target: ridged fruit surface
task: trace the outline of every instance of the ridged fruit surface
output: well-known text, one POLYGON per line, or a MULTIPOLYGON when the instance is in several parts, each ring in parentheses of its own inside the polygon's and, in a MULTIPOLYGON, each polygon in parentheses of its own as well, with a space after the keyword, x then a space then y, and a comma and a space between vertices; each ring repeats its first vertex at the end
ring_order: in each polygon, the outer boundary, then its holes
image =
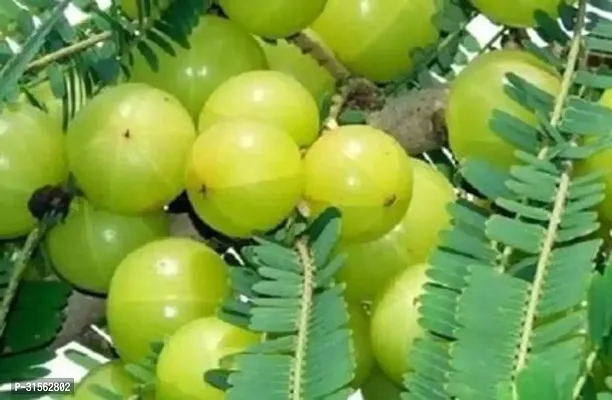
POLYGON ((304 198, 313 217, 331 206, 339 209, 342 214, 341 240, 345 242, 365 242, 377 239, 387 233, 399 222, 406 212, 413 194, 413 169, 411 160, 396 140, 382 131, 363 125, 346 125, 324 134, 309 149, 304 159, 305 169, 305 181, 304 198))
POLYGON ((152 342, 161 341, 187 323, 202 317, 213 315, 228 291, 227 267, 222 258, 205 244, 184 238, 167 238, 149 243, 130 253, 119 265, 112 279, 107 300, 107 314, 108 326, 115 348, 123 361, 129 363, 138 362, 150 354, 150 346, 152 342))
POLYGON ((65 143, 64 137, 58 125, 50 117, 40 110, 28 104, 21 104, 16 106, 6 106, 0 115, 0 239, 12 238, 27 234, 36 225, 36 220, 29 211, 28 204, 32 194, 38 189, 47 185, 56 185, 68 180, 68 171, 64 147, 65 143))
POLYGON ((439 37, 439 33, 432 19, 436 12, 436 0, 328 0, 324 10, 311 27, 342 63, 354 73, 378 82, 390 81, 410 72, 414 65, 411 53, 416 49, 434 44, 439 37))
POLYGON ((531 126, 537 127, 537 116, 506 94, 504 88, 507 73, 513 73, 554 96, 560 91, 561 83, 559 75, 548 65, 527 51, 506 49, 488 52, 479 56, 467 65, 451 83, 446 118, 450 147, 460 162, 472 157, 487 161, 498 167, 506 169, 513 165, 516 161, 514 154, 515 147, 504 140, 491 128, 490 121, 495 109, 505 112, 531 126))
POLYGON ((267 65, 265 55, 259 43, 240 26, 232 21, 211 15, 205 15, 189 36, 190 49, 186 49, 178 45, 174 45, 175 57, 163 51, 157 51, 159 66, 157 71, 153 70, 142 55, 138 51, 134 52, 134 62, 129 81, 146 83, 172 94, 183 104, 195 121, 211 93, 221 84, 229 78, 247 71, 265 69, 267 65))

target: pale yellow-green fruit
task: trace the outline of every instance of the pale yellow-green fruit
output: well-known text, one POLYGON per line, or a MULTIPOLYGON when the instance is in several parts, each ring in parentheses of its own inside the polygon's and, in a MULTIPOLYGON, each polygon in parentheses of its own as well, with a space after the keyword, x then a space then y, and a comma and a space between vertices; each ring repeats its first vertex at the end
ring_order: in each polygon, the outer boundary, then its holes
POLYGON ((307 147, 318 137, 320 122, 318 105, 309 91, 292 76, 278 71, 249 71, 233 77, 227 80, 216 89, 205 104, 199 116, 199 132, 203 132, 216 123, 224 119, 252 119, 267 123, 286 133, 301 147, 307 147))
POLYGON ((413 194, 413 173, 412 162, 398 142, 384 132, 365 125, 345 125, 324 134, 309 149, 304 159, 305 171, 305 187, 303 195, 312 217, 318 215, 328 207, 337 207, 342 214, 341 241, 346 242, 365 242, 377 239, 391 230, 404 216, 413 194))
POLYGON ((373 350, 376 361, 384 373, 397 385, 401 385, 403 381, 403 375, 412 368, 409 358, 410 353, 415 339, 423 335, 423 329, 418 325, 419 311, 419 297, 422 293, 422 287, 427 281, 426 271, 428 267, 427 263, 408 267, 398 276, 391 283, 385 290, 375 304, 371 321, 371 337, 373 350))
MULTIPOLYGON (((482 13, 494 22, 503 25, 524 28, 536 27, 537 23, 535 16, 536 11, 544 12, 554 19, 558 18, 559 14, 558 9, 563 0, 522 0, 510 2, 495 0, 471 0, 472 4, 482 13)), ((565 1, 567 4, 574 1, 565 1)))
POLYGON ((338 59, 352 72, 378 82, 390 81, 410 72, 414 65, 411 52, 419 48, 423 48, 435 43, 439 36, 438 30, 432 19, 437 11, 436 0, 328 0, 323 11, 311 27, 335 54, 338 59))
POLYGON ((527 124, 536 127, 538 122, 535 114, 525 108, 506 94, 504 88, 507 73, 514 73, 553 96, 560 91, 561 83, 559 75, 548 65, 527 51, 504 49, 482 54, 468 64, 451 83, 446 118, 450 147, 461 164, 468 158, 484 160, 500 168, 507 169, 518 162, 514 155, 515 147, 504 140, 491 128, 490 123, 495 108, 515 117, 527 124))
POLYGON ((55 122, 47 115, 37 108, 28 104, 6 105, 0 115, 0 239, 7 239, 14 238, 27 234, 36 224, 36 220, 29 210, 28 203, 33 193, 38 189, 48 185, 57 185, 66 181, 68 177, 68 169, 66 160, 64 136, 55 122))
POLYGON ((204 375, 206 371, 220 367, 220 359, 227 355, 241 352, 251 345, 258 343, 261 339, 260 335, 250 332, 229 324, 213 316, 196 320, 185 325, 172 335, 159 356, 156 373, 157 377, 156 386, 156 400, 221 400, 225 398, 224 393, 204 381, 204 375))
POLYGON ((389 380, 380 369, 378 366, 375 366, 371 372, 367 379, 361 387, 361 394, 364 400, 401 400, 402 387, 395 384, 389 380))
POLYGON ((276 44, 270 44, 260 39, 260 42, 267 58, 269 68, 272 70, 283 72, 293 77, 305 87, 311 94, 318 104, 321 104, 326 95, 330 95, 334 93, 336 84, 334 77, 312 57, 308 54, 304 54, 299 48, 291 44, 285 40, 278 40, 276 44))
POLYGON ((204 15, 188 37, 190 48, 186 49, 178 45, 174 45, 175 56, 160 50, 157 54, 159 69, 153 70, 144 56, 137 51, 133 55, 133 61, 129 81, 146 83, 172 94, 181 102, 196 122, 204 105, 215 89, 229 78, 247 71, 266 69, 266 58, 261 47, 253 37, 239 25, 227 19, 212 15, 204 15))
POLYGON ((346 263, 338 273, 337 278, 346 284, 345 296, 353 301, 372 301, 394 276, 412 265, 427 262, 430 254, 439 245, 439 233, 449 225, 450 216, 447 210, 448 205, 456 199, 454 188, 444 175, 424 161, 413 158, 412 162, 414 179, 413 196, 407 211, 401 221, 389 232, 379 239, 370 242, 351 244, 340 244, 336 250, 347 255, 346 263))
POLYGON ((289 135, 273 126, 254 120, 228 119, 213 125, 199 136, 192 150, 186 176, 188 197, 199 217, 215 230, 232 237, 247 237, 257 232, 264 232, 274 228, 289 216, 300 200, 303 183, 303 167, 299 149, 289 135))
MULTIPOLYGON (((605 185, 604 193, 605 197, 603 201, 596 206, 603 224, 601 235, 606 241, 610 240, 609 230, 612 225, 612 149, 606 149, 597 153, 585 160, 582 160, 577 163, 577 168, 576 173, 579 175, 585 175, 597 171, 601 171, 605 173, 602 180, 605 185)), ((610 108, 612 113, 612 90, 605 90, 598 103, 609 108, 610 108)))
MULTIPOLYGON (((138 18, 138 3, 142 0, 119 0, 118 3, 124 11, 129 17, 134 19, 138 18)), ((157 18, 163 10, 167 8, 173 0, 149 0, 151 4, 151 14, 153 18, 157 18)))
POLYGON ((370 341, 370 324, 369 317, 361 305, 354 303, 348 303, 347 308, 349 317, 349 321, 348 325, 351 330, 355 361, 354 377, 351 386, 356 388, 360 387, 369 375, 374 364, 374 360, 372 352, 372 347, 370 341))
POLYGON ((184 188, 185 161, 196 137, 196 131, 191 117, 175 97, 151 86, 139 83, 126 83, 106 88, 86 104, 72 121, 66 136, 66 147, 70 169, 79 187, 90 201, 97 206, 121 214, 138 214, 159 210, 172 201, 184 188))
MULTIPOLYGON (((46 109, 45 111, 49 116, 56 123, 58 128, 62 129, 63 123, 63 102, 61 98, 58 98, 54 95, 49 81, 45 81, 28 89, 31 95, 35 98, 37 102, 44 106, 46 109)), ((20 102, 29 102, 28 98, 24 93, 20 97, 20 102)))
POLYGON ((183 238, 167 238, 148 243, 133 251, 125 257, 114 273, 108 293, 106 312, 108 327, 115 349, 123 361, 132 363, 141 361, 150 354, 150 343, 163 340, 191 321, 214 314, 229 291, 227 266, 219 254, 205 244, 191 239, 183 238))

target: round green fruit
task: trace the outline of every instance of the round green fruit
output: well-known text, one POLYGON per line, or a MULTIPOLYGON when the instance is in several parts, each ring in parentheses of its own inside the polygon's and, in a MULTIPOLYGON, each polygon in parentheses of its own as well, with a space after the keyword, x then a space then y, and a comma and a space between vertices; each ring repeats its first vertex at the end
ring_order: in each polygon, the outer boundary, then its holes
POLYGON ((25 234, 35 226, 36 220, 29 210, 28 205, 29 199, 36 190, 47 185, 57 185, 68 179, 68 172, 64 147, 64 136, 55 122, 46 114, 33 106, 26 104, 22 104, 15 106, 5 106, 0 115, 0 239, 14 238, 25 234))
POLYGON ((511 3, 495 0, 471 0, 473 5, 483 14, 492 21, 498 24, 515 27, 528 28, 536 26, 535 12, 539 10, 547 14, 554 19, 557 19, 559 15, 558 8, 565 0, 523 0, 511 3))
POLYGON ((341 241, 346 242, 364 242, 377 239, 387 233, 399 222, 406 212, 412 196, 413 172, 411 160, 396 140, 382 131, 363 125, 346 125, 325 134, 314 143, 305 156, 305 181, 304 198, 313 218, 330 206, 338 208, 342 215, 341 241))
POLYGON ((354 371, 354 377, 351 386, 356 388, 360 387, 369 375, 374 365, 374 361, 370 339, 370 323, 369 318, 364 309, 360 305, 348 302, 347 307, 349 318, 348 326, 352 333, 352 341, 354 350, 355 362, 356 367, 354 371))
POLYGON ((137 216, 127 216, 111 213, 97 208, 83 199, 75 199, 72 203, 67 219, 53 227, 46 236, 46 247, 51 261, 60 276, 81 289, 100 294, 106 294, 115 270, 121 261, 132 251, 149 242, 159 239, 169 234, 169 220, 163 212, 137 216))
MULTIPOLYGON (((138 4, 143 0, 119 0, 118 3, 126 14, 133 19, 138 19, 138 4)), ((151 7, 151 15, 155 18, 159 17, 160 12, 164 10, 168 7, 172 0, 149 0, 151 7)))
POLYGON ((135 54, 133 66, 129 81, 146 83, 176 96, 196 121, 201 110, 212 92, 222 83, 229 78, 247 71, 265 69, 267 65, 264 53, 257 41, 240 26, 229 20, 211 15, 205 15, 189 37, 190 49, 174 45, 175 57, 162 51, 158 53, 159 68, 155 72, 149 65, 145 58, 139 53, 135 54))
POLYGON ((220 367, 220 359, 227 355, 239 353, 249 346, 258 343, 261 339, 260 335, 244 330, 211 316, 193 321, 179 329, 168 341, 161 352, 157 366, 156 400, 175 400, 194 399, 221 400, 225 398, 224 392, 217 389, 204 381, 203 376, 206 371, 220 367))
POLYGON ((231 19, 242 25, 251 32, 262 37, 273 39, 287 37, 297 33, 309 26, 323 10, 326 0, 260 0, 256 2, 246 2, 242 0, 217 0, 225 14, 231 19))
POLYGON ((397 385, 390 381, 378 367, 375 367, 365 382, 361 387, 361 394, 364 400, 400 400, 402 399, 401 395, 403 391, 402 387, 398 387, 397 385))
POLYGON ((370 242, 338 245, 337 251, 347 255, 347 260, 336 277, 346 284, 345 295, 350 301, 372 301, 386 287, 393 277, 411 265, 427 262, 431 252, 438 244, 439 233, 449 225, 450 217, 446 207, 457 198, 453 187, 444 175, 425 162, 417 159, 412 159, 414 182, 412 200, 402 220, 389 232, 379 239, 370 242))
POLYGON ((257 231, 261 232, 273 229, 288 216, 299 202, 303 184, 303 171, 300 152, 293 140, 281 130, 258 121, 233 119, 222 121, 212 126, 198 137, 192 151, 186 178, 188 196, 198 216, 215 230, 232 237, 248 237, 257 231))
MULTIPOLYGON (((605 183, 605 187, 604 192, 605 196, 604 200, 597 205, 597 209, 601 220, 602 226, 599 233, 603 240, 610 241, 610 230, 612 227, 612 172, 609 171, 612 169, 612 149, 606 149, 600 151, 584 160, 577 161, 577 175, 586 175, 597 171, 601 171, 605 173, 602 178, 603 183, 605 183)), ((612 90, 605 90, 600 99, 598 104, 612 109, 612 90)), ((589 142, 594 139, 588 138, 589 142)))
MULTIPOLYGON (((27 89, 39 105, 43 105, 48 116, 57 124, 58 129, 63 130, 63 100, 54 95, 49 81, 45 81, 27 89)), ((24 93, 20 97, 20 102, 25 103, 30 101, 24 93)))
POLYGON ((321 104, 326 95, 330 95, 334 93, 336 84, 334 77, 314 59, 310 55, 302 53, 300 49, 284 40, 280 40, 275 44, 271 44, 260 40, 267 59, 268 65, 271 70, 279 71, 291 76, 299 82, 311 93, 317 104, 321 104))
POLYGON ((309 146, 318 137, 320 122, 318 105, 308 90, 296 80, 283 72, 273 71, 250 71, 231 78, 222 84, 213 92, 203 108, 199 118, 199 132, 201 133, 220 120, 229 118, 252 119, 267 123, 281 130, 294 139, 298 146, 309 146))
POLYGON ((118 354, 124 362, 138 362, 149 354, 150 344, 155 341, 162 341, 166 335, 171 335, 182 326, 191 321, 214 313, 228 291, 227 267, 222 258, 205 244, 184 238, 167 238, 149 243, 130 253, 119 265, 111 281, 107 302, 107 315, 109 331, 118 354))
POLYGON ((324 10, 316 21, 312 24, 312 28, 335 54, 339 61, 354 73, 378 82, 391 81, 409 72, 413 66, 412 51, 435 43, 439 35, 438 31, 432 19, 436 12, 436 0, 328 0, 324 10))
POLYGON ((375 304, 371 321, 371 337, 374 356, 382 371, 397 385, 401 385, 403 381, 403 375, 412 368, 409 361, 409 356, 414 340, 422 335, 422 328, 418 325, 419 310, 419 297, 422 293, 422 287, 427 281, 426 271, 429 265, 423 264, 418 264, 405 269, 385 290, 375 304))
POLYGON ((99 385, 120 395, 127 399, 133 394, 132 391, 138 383, 124 370, 124 364, 119 360, 113 360, 90 371, 78 385, 74 394, 74 400, 92 400, 100 398, 91 390, 94 385, 99 385))
POLYGON ((72 122, 67 134, 67 147, 69 164, 79 186, 89 200, 97 206, 122 214, 134 214, 160 210, 180 193, 184 186, 185 160, 196 137, 196 132, 192 119, 176 98, 169 94, 145 84, 127 83, 108 88, 87 103, 72 122))
POLYGON ((535 115, 507 95, 504 90, 505 74, 514 73, 553 96, 560 91, 561 83, 558 74, 549 66, 532 54, 522 50, 506 50, 493 51, 480 55, 465 68, 451 84, 446 117, 450 146, 459 162, 464 162, 466 158, 476 158, 487 161, 498 167, 506 169, 516 163, 514 153, 515 147, 508 143, 492 130, 490 123, 494 108, 507 113, 532 126, 537 126, 537 119, 535 115))

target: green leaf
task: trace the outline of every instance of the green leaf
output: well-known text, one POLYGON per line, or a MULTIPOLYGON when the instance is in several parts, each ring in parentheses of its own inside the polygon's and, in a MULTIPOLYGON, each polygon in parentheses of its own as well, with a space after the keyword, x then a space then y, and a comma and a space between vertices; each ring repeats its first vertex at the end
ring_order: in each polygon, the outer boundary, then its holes
POLYGON ((43 45, 46 37, 53 28, 62 15, 72 0, 59 0, 47 17, 31 36, 27 40, 24 44, 21 51, 12 57, 0 70, 0 99, 6 99, 10 92, 14 89, 25 70, 28 64, 35 56, 43 45))
MULTIPOLYGON (((262 238, 257 238, 258 245, 245 252, 247 266, 258 273, 249 278, 253 282, 251 291, 253 295, 248 306, 242 305, 232 298, 226 300, 221 312, 226 316, 248 314, 250 331, 267 333, 265 341, 250 346, 243 352, 231 356, 233 369, 229 371, 216 369, 205 373, 204 379, 218 388, 226 391, 225 398, 235 400, 258 398, 286 400, 289 393, 300 393, 299 398, 306 399, 324 398, 329 399, 345 399, 350 391, 348 386, 353 377, 354 359, 350 331, 347 327, 348 317, 342 285, 329 285, 331 278, 344 257, 329 260, 340 230, 340 215, 338 210, 331 208, 321 213, 297 239, 295 243, 286 245, 262 238)), ((245 285, 244 275, 232 274, 239 280, 231 282, 234 290, 245 285)))

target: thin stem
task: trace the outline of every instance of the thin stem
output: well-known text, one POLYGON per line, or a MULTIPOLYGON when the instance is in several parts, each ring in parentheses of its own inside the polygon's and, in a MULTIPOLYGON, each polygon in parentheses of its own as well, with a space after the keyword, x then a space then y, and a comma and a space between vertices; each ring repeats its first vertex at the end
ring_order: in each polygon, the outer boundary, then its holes
POLYGON ((594 350, 589 353, 585 363, 585 367, 584 371, 579 378, 574 388, 573 394, 573 398, 576 399, 579 397, 583 387, 587 379, 589 373, 592 369, 595 362, 597 358, 597 352, 598 351, 594 350))
POLYGON ((330 109, 329 114, 324 123, 323 126, 325 130, 333 130, 339 128, 338 118, 346 102, 351 90, 350 86, 351 85, 347 83, 341 87, 340 91, 332 97, 332 103, 330 109))
POLYGON ((101 42, 111 38, 113 32, 109 31, 104 32, 93 35, 83 40, 43 56, 27 65, 26 71, 37 68, 40 68, 74 54, 87 49, 101 42))
POLYGON ((298 320, 297 333, 297 339, 293 372, 291 400, 301 400, 303 397, 302 388, 303 384, 302 382, 303 370, 306 359, 309 319, 312 309, 312 303, 315 268, 306 239, 301 239, 296 243, 296 247, 303 270, 303 284, 301 300, 301 308, 298 320))
POLYGON ((292 37, 287 40, 297 46, 303 53, 308 54, 320 65, 328 71, 336 81, 341 81, 351 76, 350 72, 337 60, 331 51, 330 51, 322 45, 307 32, 303 31, 292 37))
MULTIPOLYGON (((561 176, 557 194, 541 252, 536 267, 536 272, 529 299, 525 321, 520 341, 515 371, 520 371, 525 367, 529 351, 530 340, 536 316, 536 312, 550 259, 552 253, 568 194, 571 177, 572 167, 570 163, 561 176)), ((551 121, 552 126, 557 125, 560 120, 567 95, 571 86, 582 42, 582 32, 584 27, 586 12, 586 0, 580 0, 579 11, 567 63, 567 68, 564 73, 560 92, 556 98, 551 121)), ((539 154, 539 158, 544 158, 549 150, 546 146, 539 154)))
POLYGON ((2 338, 4 332, 7 324, 7 317, 16 294, 22 276, 27 267, 29 261, 45 231, 45 227, 44 223, 42 223, 33 230, 28 236, 22 249, 18 252, 7 289, 0 305, 0 338, 2 338))

